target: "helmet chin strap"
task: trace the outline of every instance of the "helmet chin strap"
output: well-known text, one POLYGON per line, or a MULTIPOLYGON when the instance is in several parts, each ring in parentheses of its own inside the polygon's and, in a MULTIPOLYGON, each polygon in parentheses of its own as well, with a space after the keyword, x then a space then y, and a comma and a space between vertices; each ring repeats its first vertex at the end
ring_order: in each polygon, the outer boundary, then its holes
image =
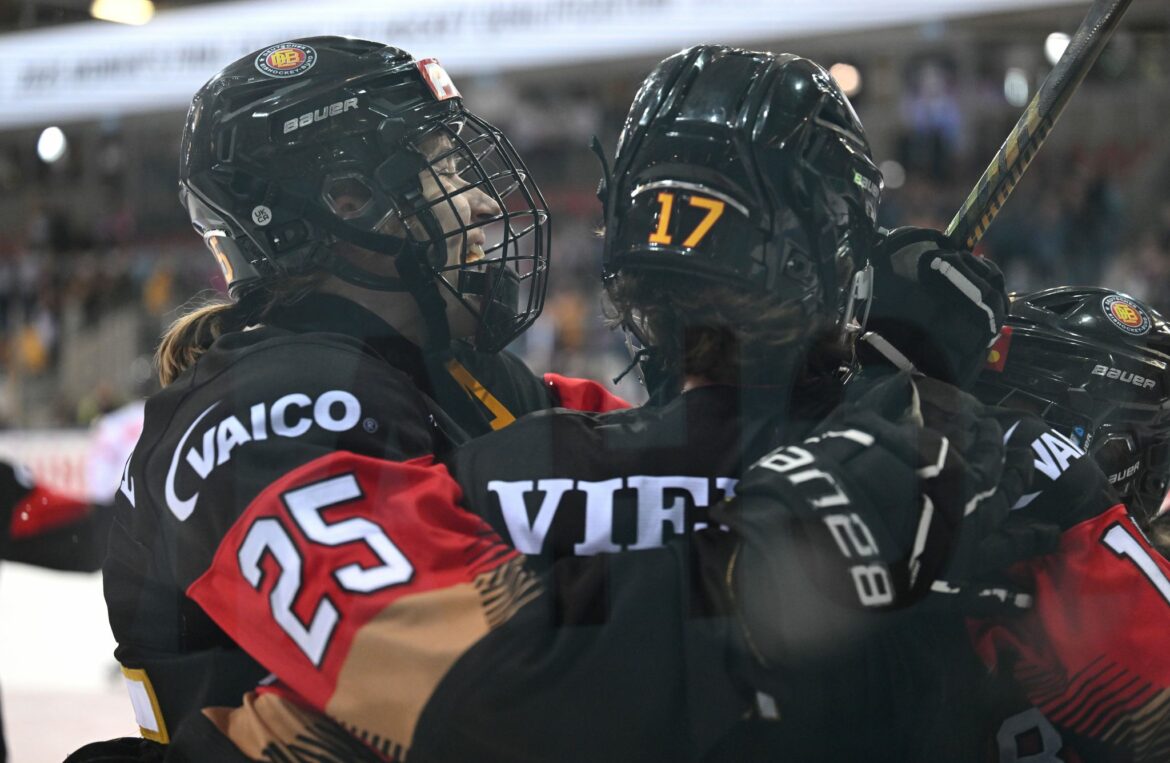
POLYGON ((625 336, 626 347, 631 359, 629 365, 612 382, 616 384, 632 371, 636 372, 639 380, 646 389, 648 396, 647 405, 656 406, 664 405, 674 399, 682 390, 683 380, 678 374, 667 371, 662 364, 660 352, 656 346, 647 342, 642 332, 628 322, 623 322, 622 329, 625 336))
POLYGON ((440 292, 436 275, 427 262, 427 253, 432 246, 440 248, 445 258, 445 236, 441 225, 427 204, 420 188, 407 190, 402 197, 408 204, 420 210, 416 216, 426 232, 429 245, 357 228, 320 209, 298 194, 292 194, 250 174, 237 170, 237 174, 252 182, 257 200, 293 202, 298 216, 341 240, 367 250, 393 257, 398 277, 372 273, 337 257, 330 257, 322 266, 342 280, 360 287, 380 291, 409 293, 414 300, 426 326, 427 334, 423 349, 427 353, 446 354, 450 349, 450 330, 446 315, 446 304, 440 292))
POLYGON ((393 276, 378 275, 359 267, 340 257, 330 257, 323 263, 323 267, 333 275, 345 282, 364 289, 387 292, 403 293, 410 292, 403 279, 393 276))
POLYGON ((449 326, 446 316, 446 303, 441 294, 436 275, 427 264, 427 254, 431 247, 445 247, 446 239, 439 223, 431 209, 423 207, 417 217, 429 236, 429 244, 361 230, 309 205, 305 206, 304 217, 341 240, 367 250, 393 257, 398 276, 379 275, 361 268, 339 257, 331 257, 323 264, 327 270, 342 280, 362 288, 388 292, 409 293, 415 302, 427 330, 424 352, 440 354, 448 352, 451 339, 449 326))

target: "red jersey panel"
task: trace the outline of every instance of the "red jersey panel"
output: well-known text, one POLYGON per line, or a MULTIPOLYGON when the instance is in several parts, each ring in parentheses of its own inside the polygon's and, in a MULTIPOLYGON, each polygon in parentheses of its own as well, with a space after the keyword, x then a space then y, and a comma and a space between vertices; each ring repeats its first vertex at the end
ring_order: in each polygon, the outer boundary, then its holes
POLYGON ((558 406, 582 412, 602 413, 632 408, 631 404, 611 392, 602 385, 592 380, 569 377, 554 373, 546 373, 543 378, 544 382, 556 399, 558 406))
MULTIPOLYGON (((1035 586, 1035 608, 1027 613, 998 621, 973 622, 971 629, 976 648, 985 663, 995 671, 1010 672, 1030 703, 1044 715, 1019 734, 1040 741, 1045 753, 1063 752, 1062 760, 1166 761, 1170 752, 1170 590, 1170 562, 1153 549, 1121 504, 1064 532, 1058 552, 1022 564, 1035 586)), ((1001 760, 1023 760, 1003 733, 999 734, 1001 760)))
POLYGON ((388 752, 408 749, 419 714, 449 667, 497 623, 538 592, 536 581, 520 567, 522 556, 504 545, 484 521, 455 507, 462 495, 446 470, 425 457, 401 464, 339 451, 311 462, 275 481, 250 504, 224 538, 208 571, 191 585, 187 592, 235 641, 256 658, 312 709, 322 711, 388 752))

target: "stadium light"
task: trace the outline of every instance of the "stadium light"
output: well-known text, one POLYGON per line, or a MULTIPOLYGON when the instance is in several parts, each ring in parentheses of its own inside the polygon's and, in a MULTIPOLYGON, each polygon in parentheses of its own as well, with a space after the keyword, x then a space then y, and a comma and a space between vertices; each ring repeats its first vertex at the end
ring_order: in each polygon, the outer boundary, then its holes
POLYGON ((1044 48, 1045 55, 1048 62, 1053 65, 1060 59, 1070 42, 1070 35, 1060 32, 1055 32, 1048 35, 1045 41, 1044 48))
POLYGON ((68 142, 62 130, 58 127, 50 126, 42 131, 37 142, 37 153, 39 158, 47 164, 51 164, 61 159, 65 154, 68 147, 68 142))
POLYGON ((152 0, 93 0, 90 9, 90 14, 96 19, 130 25, 143 25, 150 21, 154 14, 155 9, 152 0))
POLYGON ((860 71, 853 65, 839 62, 834 64, 829 68, 829 72, 846 96, 851 97, 855 96, 861 90, 862 82, 860 71))
POLYGON ((906 174, 903 165, 893 159, 882 161, 879 166, 879 170, 883 176, 884 186, 887 189, 898 189, 904 185, 906 178, 906 174))
POLYGON ((1021 107, 1027 104, 1030 94, 1027 72, 1020 68, 1013 67, 1008 69, 1004 76, 1003 89, 1005 98, 1011 106, 1021 107))

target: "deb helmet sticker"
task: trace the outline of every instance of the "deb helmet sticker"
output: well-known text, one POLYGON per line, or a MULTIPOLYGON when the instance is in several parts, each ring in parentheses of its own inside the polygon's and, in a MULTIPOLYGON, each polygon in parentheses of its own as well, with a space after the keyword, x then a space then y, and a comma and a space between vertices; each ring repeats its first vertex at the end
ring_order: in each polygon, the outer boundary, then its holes
POLYGON ((1111 295, 1103 299, 1102 305, 1105 315, 1115 326, 1129 334, 1136 336, 1144 335, 1150 331, 1152 324, 1151 319, 1145 310, 1131 299, 1120 295, 1111 295))
POLYGON ((270 47, 262 51, 257 57, 255 63, 256 68, 264 74, 272 77, 283 78, 299 76, 313 67, 317 59, 317 54, 314 48, 309 46, 290 42, 285 42, 270 47))
POLYGON ((452 98, 462 97, 450 76, 436 59, 432 58, 418 60, 417 65, 422 76, 436 99, 442 101, 452 98))

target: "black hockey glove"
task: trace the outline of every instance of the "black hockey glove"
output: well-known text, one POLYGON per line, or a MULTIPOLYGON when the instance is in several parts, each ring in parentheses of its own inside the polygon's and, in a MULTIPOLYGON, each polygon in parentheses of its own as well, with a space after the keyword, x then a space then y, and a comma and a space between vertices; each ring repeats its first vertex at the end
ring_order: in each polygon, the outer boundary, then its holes
MULTIPOLYGON (((929 606, 977 616, 1006 609, 1027 609, 1032 605, 1031 591, 1001 574, 1017 561, 1050 552, 1058 541, 1060 531, 1046 522, 1025 521, 1011 512, 1032 488, 1034 470, 1031 440, 1012 434, 1022 418, 1033 424, 1044 425, 1033 415, 992 406, 982 406, 983 414, 998 420, 1005 434, 1004 467, 996 491, 971 507, 962 520, 959 537, 942 579, 933 582, 929 606)), ((928 378, 917 378, 924 425, 945 434, 951 442, 962 448, 971 436, 962 423, 965 412, 980 404, 974 398, 950 385, 928 378)))
POLYGON ((1010 513, 1031 485, 1034 471, 1031 441, 1011 434, 1008 430, 1024 417, 1039 423, 1038 418, 1028 414, 983 404, 971 395, 949 384, 931 378, 917 377, 916 382, 923 425, 947 438, 951 446, 965 453, 976 443, 981 432, 972 428, 972 417, 977 422, 995 420, 1003 433, 1003 467, 994 490, 979 494, 965 509, 958 538, 947 564, 947 576, 971 581, 987 573, 1005 568, 1021 558, 1044 552, 1049 547, 1046 533, 1041 546, 1029 541, 1030 532, 1017 532, 1007 524, 1010 513))
POLYGON ((946 581, 935 584, 942 598, 959 598, 961 607, 971 614, 991 613, 1000 610, 1022 608, 1031 603, 1024 586, 1029 582, 1009 573, 1017 562, 1046 555, 1057 550, 1063 531, 1104 512, 1123 501, 1093 458, 1085 453, 1079 445, 1050 427, 1035 415, 1017 410, 993 409, 1006 433, 1008 451, 1025 453, 1029 472, 1028 487, 1014 504, 1010 513, 998 527, 986 535, 966 568, 957 565, 946 573, 946 581))
POLYGON ((26 468, 21 465, 0 461, 0 558, 7 558, 6 550, 10 539, 9 535, 12 521, 12 515, 15 508, 28 494, 32 489, 34 485, 31 474, 26 468))
POLYGON ((159 743, 137 737, 125 737, 115 739, 90 743, 73 752, 65 759, 64 763, 162 763, 167 748, 159 743))
POLYGON ((907 227, 881 232, 872 259, 874 270, 873 298, 865 330, 872 333, 857 343, 862 364, 891 364, 906 371, 909 363, 928 376, 965 387, 971 384, 985 362, 987 350, 1001 329, 1008 305, 1002 273, 994 263, 965 251, 959 251, 939 230, 907 227))
POLYGON ((925 596, 952 559, 965 517, 1003 516, 1015 496, 1000 494, 1004 449, 1001 425, 971 396, 955 397, 946 427, 954 439, 922 426, 921 400, 915 383, 908 374, 898 374, 875 383, 859 397, 841 406, 802 444, 777 448, 748 469, 736 488, 737 498, 714 508, 712 517, 738 535, 739 545, 729 571, 729 584, 749 640, 765 663, 793 655, 793 644, 821 640, 853 627, 841 610, 856 612, 901 608, 925 596))

